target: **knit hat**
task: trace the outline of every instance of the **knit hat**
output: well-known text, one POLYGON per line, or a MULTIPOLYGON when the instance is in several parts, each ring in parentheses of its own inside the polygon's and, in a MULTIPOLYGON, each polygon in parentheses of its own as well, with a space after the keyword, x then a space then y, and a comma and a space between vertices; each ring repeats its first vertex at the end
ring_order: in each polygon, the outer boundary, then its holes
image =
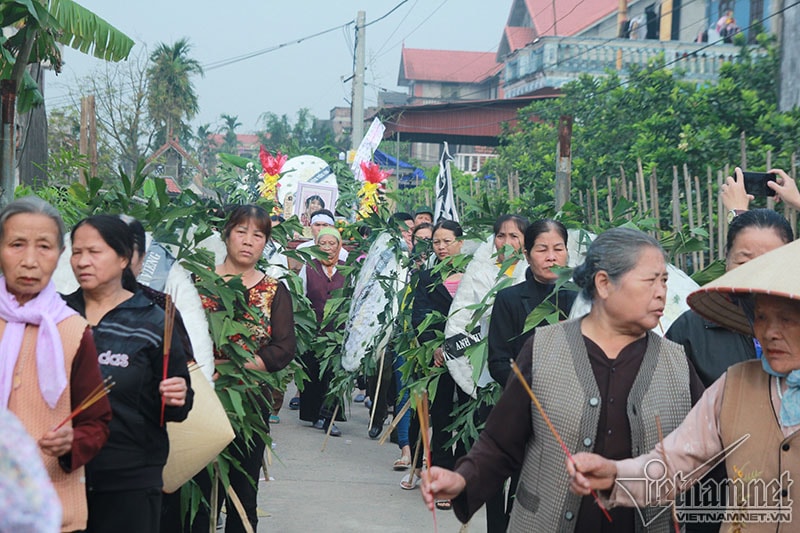
POLYGON ((688 305, 700 315, 727 328, 746 335, 753 335, 751 323, 737 297, 758 294, 766 294, 794 300, 800 300, 800 277, 793 272, 793 266, 800 264, 800 241, 794 241, 760 256, 734 269, 690 294, 687 298, 688 305))
POLYGON ((323 227, 317 235, 315 242, 318 244, 321 238, 326 235, 333 236, 337 239, 340 243, 342 239, 338 230, 332 227, 323 227))

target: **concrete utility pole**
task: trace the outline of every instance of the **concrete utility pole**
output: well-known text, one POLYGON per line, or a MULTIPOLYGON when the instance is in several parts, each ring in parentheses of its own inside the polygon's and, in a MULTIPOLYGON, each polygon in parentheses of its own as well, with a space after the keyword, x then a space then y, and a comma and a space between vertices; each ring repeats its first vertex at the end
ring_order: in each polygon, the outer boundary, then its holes
MULTIPOLYGON (((785 10, 775 23, 779 29, 779 42, 781 54, 779 94, 779 111, 788 111, 796 106, 800 106, 800 51, 793 40, 800 30, 800 8, 795 7, 785 10)), ((786 2, 781 1, 776 4, 776 9, 782 9, 786 2)))
POLYGON ((571 139, 573 120, 571 116, 564 115, 560 117, 558 129, 558 137, 557 156, 555 180, 555 205, 557 212, 570 200, 571 178, 571 139))
POLYGON ((355 69, 353 77, 352 90, 351 117, 351 149, 357 150, 364 135, 364 82, 365 60, 365 11, 359 11, 357 16, 355 34, 355 69))

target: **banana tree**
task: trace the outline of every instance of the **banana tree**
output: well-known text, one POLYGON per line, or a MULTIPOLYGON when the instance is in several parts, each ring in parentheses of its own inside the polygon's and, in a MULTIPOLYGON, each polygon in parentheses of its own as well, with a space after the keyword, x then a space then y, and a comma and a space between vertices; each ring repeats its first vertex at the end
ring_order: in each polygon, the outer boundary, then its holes
POLYGON ((0 0, 0 27, 17 31, 10 36, 0 36, 0 158, 0 204, 4 205, 12 199, 14 178, 14 130, 15 108, 23 113, 44 102, 37 84, 28 73, 27 67, 29 63, 48 62, 56 72, 60 72, 62 62, 60 45, 64 45, 109 61, 119 61, 127 58, 134 43, 132 39, 95 14, 71 0, 0 0))

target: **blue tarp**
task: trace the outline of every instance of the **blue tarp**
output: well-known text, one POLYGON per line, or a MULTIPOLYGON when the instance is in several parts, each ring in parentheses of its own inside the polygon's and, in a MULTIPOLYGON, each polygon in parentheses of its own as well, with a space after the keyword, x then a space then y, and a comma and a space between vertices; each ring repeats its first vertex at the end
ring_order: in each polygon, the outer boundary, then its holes
POLYGON ((398 184, 401 189, 416 187, 417 181, 426 179, 424 171, 408 163, 398 159, 380 150, 375 150, 373 157, 373 161, 385 169, 395 171, 399 168, 398 184))

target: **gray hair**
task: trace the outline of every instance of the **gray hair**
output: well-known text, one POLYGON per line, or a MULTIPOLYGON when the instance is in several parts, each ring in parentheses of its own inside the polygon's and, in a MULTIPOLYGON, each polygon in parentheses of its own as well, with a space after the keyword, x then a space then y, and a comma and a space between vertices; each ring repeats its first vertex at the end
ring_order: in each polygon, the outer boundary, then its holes
POLYGON ((5 224, 8 219, 15 215, 22 214, 41 214, 47 216, 55 222, 57 227, 59 249, 63 249, 64 243, 65 226, 58 210, 48 203, 40 198, 32 195, 11 202, 0 211, 0 241, 4 238, 5 224))
POLYGON ((608 230, 597 237, 589 246, 584 263, 575 268, 573 275, 574 282, 582 288, 583 295, 590 300, 594 300, 596 292, 595 281, 596 274, 601 271, 605 271, 612 283, 616 283, 623 275, 636 267, 642 249, 649 247, 659 250, 663 254, 666 263, 667 256, 660 244, 652 237, 638 230, 620 227, 608 230))

